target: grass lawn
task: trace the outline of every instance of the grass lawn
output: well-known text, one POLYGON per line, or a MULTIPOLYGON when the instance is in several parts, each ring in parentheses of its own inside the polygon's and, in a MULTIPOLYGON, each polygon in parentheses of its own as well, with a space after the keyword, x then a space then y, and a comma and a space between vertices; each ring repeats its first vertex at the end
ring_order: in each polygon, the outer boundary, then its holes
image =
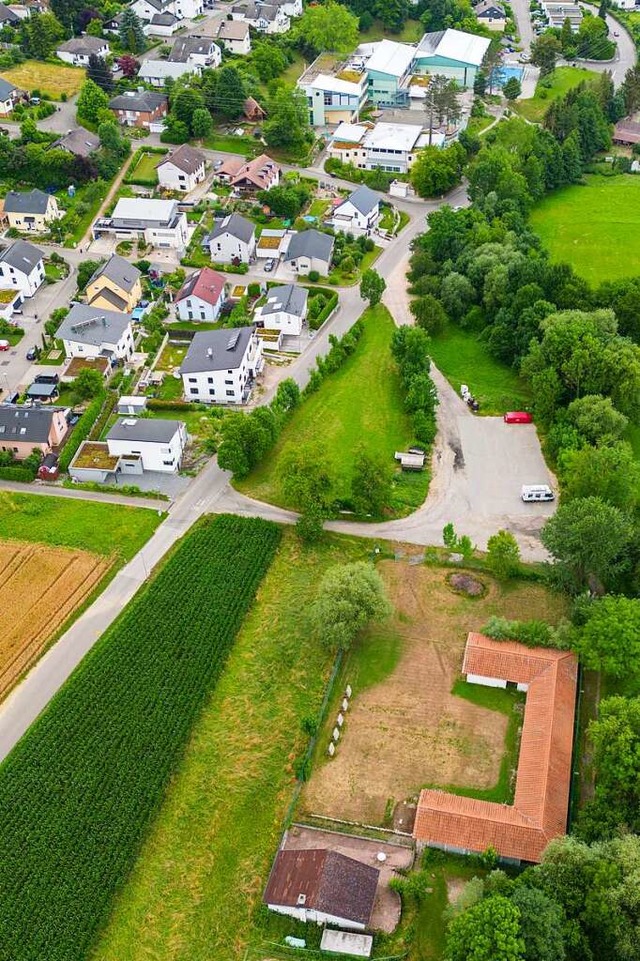
MULTIPOLYGON (((164 325, 167 331, 171 332, 186 331, 205 331, 217 329, 221 328, 221 322, 205 322, 179 321, 181 322, 169 323, 164 325)), ((178 350, 183 349, 178 346, 178 350)))
POLYGON ((49 496, 0 492, 0 538, 45 543, 51 545, 81 549, 108 556, 118 553, 123 562, 129 560, 151 536, 161 520, 155 511, 112 504, 106 504, 49 496))
POLYGON ((424 33, 424 28, 419 21, 409 19, 404 24, 402 30, 398 33, 392 33, 377 19, 369 30, 360 32, 359 43, 367 43, 380 40, 385 38, 397 42, 414 43, 422 37, 424 33))
POLYGON ((64 364, 66 360, 64 349, 61 341, 56 341, 50 349, 41 353, 38 359, 35 363, 41 365, 56 365, 60 366, 64 364))
POLYGON ((637 244, 638 205, 640 201, 640 179, 633 175, 622 175, 609 177, 594 175, 585 177, 586 186, 579 185, 566 187, 551 194, 535 206, 530 218, 531 227, 539 234, 554 260, 569 262, 577 272, 592 284, 634 276, 640 272, 640 251, 637 244))
POLYGON ((262 146, 260 143, 250 138, 231 135, 212 134, 203 141, 203 145, 206 149, 234 153, 247 157, 255 157, 260 153, 262 146))
POLYGON ((202 961, 215 958, 237 961, 244 959, 247 943, 257 935, 252 926, 293 791, 295 760, 303 754, 308 737, 301 731, 302 720, 317 713, 330 668, 331 657, 306 631, 305 611, 322 574, 330 565, 368 557, 371 545, 348 538, 329 538, 315 549, 302 549, 293 531, 284 530, 281 546, 230 652, 226 668, 194 728, 182 761, 128 883, 123 888, 114 912, 92 957, 92 961, 137 961, 154 958, 202 961))
POLYGON ((93 221, 111 186, 109 182, 100 179, 90 186, 95 187, 95 196, 92 190, 92 198, 90 202, 85 200, 86 189, 87 185, 80 186, 77 190, 73 200, 69 199, 65 191, 63 205, 66 211, 81 202, 88 203, 88 209, 78 215, 78 224, 64 242, 64 246, 68 248, 74 248, 84 236, 93 221))
POLYGON ((49 262, 45 264, 45 274, 47 279, 51 282, 55 282, 62 279, 67 275, 68 271, 66 271, 62 265, 49 262))
POLYGON ((167 343, 156 365, 156 370, 167 371, 171 371, 175 367, 179 367, 183 360, 187 352, 188 344, 182 345, 167 343))
POLYGON ((304 71, 305 67, 308 65, 305 59, 300 53, 296 52, 293 61, 280 76, 279 80, 285 83, 291 84, 295 84, 304 71))
POLYGON ((332 270, 330 276, 335 282, 337 286, 352 286, 359 282, 363 272, 371 267, 382 251, 381 247, 375 245, 374 250, 365 252, 360 265, 353 273, 346 273, 339 267, 332 270))
POLYGON ((160 400, 175 400, 182 399, 182 379, 179 377, 174 377, 171 373, 164 377, 162 384, 150 387, 146 392, 147 397, 153 397, 160 400))
POLYGON ((24 335, 24 331, 17 331, 13 330, 13 331, 0 335, 0 339, 7 340, 12 347, 14 347, 20 342, 24 335))
MULTIPOLYGON (((283 493, 280 473, 283 456, 301 444, 316 443, 327 453, 334 482, 332 495, 336 498, 348 499, 356 450, 361 443, 369 453, 383 457, 391 463, 395 450, 405 449, 413 440, 410 422, 404 411, 401 385, 390 351, 391 338, 395 325, 387 309, 380 305, 364 313, 365 328, 356 350, 337 372, 326 377, 319 390, 304 401, 286 426, 273 450, 247 479, 236 483, 240 490, 258 499, 291 508, 298 506, 287 502, 283 493)), ((395 515, 406 514, 425 499, 428 486, 427 471, 417 474, 398 474, 393 505, 395 515)))
POLYGON ((135 167, 129 171, 128 177, 137 178, 148 180, 157 180, 157 174, 156 165, 162 161, 163 157, 155 153, 143 153, 140 157, 135 167))
POLYGON ((38 90, 54 99, 59 100, 63 92, 72 97, 79 91, 86 76, 85 70, 67 65, 46 63, 33 60, 29 60, 24 63, 13 67, 2 72, 1 76, 5 79, 10 81, 20 88, 30 92, 38 90))
POLYGON ((466 383, 473 394, 480 402, 480 413, 488 415, 501 414, 508 410, 518 410, 531 404, 531 396, 528 387, 515 371, 501 363, 490 355, 486 347, 475 335, 450 326, 446 331, 432 338, 431 355, 435 364, 458 393, 462 383, 466 383))
POLYGON ((541 122, 551 102, 559 98, 583 81, 597 78, 598 74, 585 68, 567 66, 556 68, 552 76, 550 87, 545 87, 538 82, 534 97, 526 100, 518 100, 513 103, 513 109, 526 119, 532 122, 541 122))

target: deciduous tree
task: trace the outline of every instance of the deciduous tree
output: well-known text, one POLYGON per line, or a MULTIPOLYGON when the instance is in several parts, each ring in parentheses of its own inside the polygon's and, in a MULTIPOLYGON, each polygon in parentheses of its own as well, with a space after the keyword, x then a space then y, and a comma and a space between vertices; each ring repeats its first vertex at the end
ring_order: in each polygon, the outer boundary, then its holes
POLYGON ((371 622, 383 620, 391 614, 392 608, 386 597, 382 579, 373 566, 362 561, 330 568, 321 580, 317 596, 310 609, 309 616, 311 628, 315 636, 332 650, 348 650, 361 630, 371 622))
POLYGON ((359 34, 358 18, 346 7, 332 0, 325 3, 307 7, 298 24, 298 29, 306 44, 319 53, 325 51, 336 53, 347 53, 351 51, 357 46, 359 34))
POLYGON ((447 932, 445 955, 446 961, 523 961, 525 946, 519 927, 520 911, 511 901, 499 894, 478 903, 452 921, 447 932))
POLYGON ((386 282, 376 270, 369 268, 363 273, 360 285, 360 296, 364 299, 369 301, 370 306, 374 306, 379 303, 386 288, 386 282))
POLYGON ((514 535, 505 530, 500 530, 488 539, 487 552, 487 564, 497 577, 507 579, 517 576, 520 571, 520 550, 514 535))
POLYGON ((389 508, 391 502, 393 479, 393 467, 388 461, 378 456, 369 453, 362 444, 356 452, 351 487, 351 498, 357 512, 363 514, 369 514, 380 517, 384 514, 385 509, 389 508))

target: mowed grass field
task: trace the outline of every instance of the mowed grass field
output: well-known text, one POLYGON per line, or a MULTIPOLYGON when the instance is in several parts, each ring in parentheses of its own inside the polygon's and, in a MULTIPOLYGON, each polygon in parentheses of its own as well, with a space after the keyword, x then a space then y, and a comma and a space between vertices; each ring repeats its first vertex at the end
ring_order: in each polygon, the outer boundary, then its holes
POLYGON ((58 101, 63 93, 70 97, 77 93, 85 80, 86 74, 84 69, 62 64, 45 63, 33 60, 29 60, 24 63, 3 71, 0 76, 13 83, 19 88, 30 92, 37 90, 58 101))
POLYGON ((531 226, 539 234, 554 261, 569 262, 579 274, 594 285, 609 280, 615 280, 640 274, 640 249, 638 245, 638 218, 640 207, 640 177, 622 174, 610 177, 594 175, 585 177, 585 185, 570 186, 554 192, 537 204, 530 217, 531 226))
POLYGON ((531 402, 530 392, 525 382, 515 371, 493 358, 476 334, 450 326, 442 333, 432 338, 431 355, 435 364, 458 393, 462 383, 467 384, 471 392, 480 402, 480 414, 499 415, 508 410, 515 410, 528 407, 531 402))
POLYGON ((302 719, 316 716, 330 671, 332 655, 309 634, 305 612, 323 573, 332 565, 370 557, 370 543, 332 535, 314 549, 302 548, 293 530, 284 529, 279 550, 258 591, 257 598, 235 640, 224 671, 193 730, 181 764, 170 785, 165 800, 127 885, 121 890, 114 913, 91 957, 93 961, 210 961, 243 961, 247 943, 258 936, 256 913, 277 847, 294 787, 296 762, 303 754, 309 737, 302 731, 302 719))
POLYGON ((10 599, 11 615, 0 620, 0 700, 4 697, 15 682, 35 661, 56 631, 93 591, 110 567, 109 559, 92 553, 64 548, 0 540, 0 580, 4 594, 10 599))
POLYGON ((137 177, 142 179, 157 180, 157 173, 156 166, 163 159, 162 155, 153 153, 143 153, 140 157, 134 168, 129 172, 129 176, 137 177))
POLYGON ((515 101, 512 106, 515 111, 529 121, 539 123, 543 120, 545 114, 551 102, 561 97, 571 89, 586 80, 593 80, 599 75, 585 68, 566 66, 556 68, 551 77, 551 86, 547 87, 538 82, 534 97, 529 99, 515 101))
MULTIPOLYGON (((293 509, 299 506, 286 500, 282 487, 282 462, 289 451, 305 444, 316 444, 327 456, 334 483, 331 493, 333 498, 349 499, 356 452, 362 444, 368 453, 387 459, 392 465, 395 450, 405 450, 413 440, 411 423, 403 408, 403 397, 399 375, 390 350, 391 340, 395 325, 387 309, 380 305, 363 314, 364 331, 354 352, 336 372, 326 377, 319 390, 303 401, 283 431, 274 449, 245 480, 237 482, 238 490, 258 499, 293 509)), ((428 471, 409 476, 398 474, 393 497, 394 514, 405 514, 420 505, 426 496, 428 485, 428 471)))

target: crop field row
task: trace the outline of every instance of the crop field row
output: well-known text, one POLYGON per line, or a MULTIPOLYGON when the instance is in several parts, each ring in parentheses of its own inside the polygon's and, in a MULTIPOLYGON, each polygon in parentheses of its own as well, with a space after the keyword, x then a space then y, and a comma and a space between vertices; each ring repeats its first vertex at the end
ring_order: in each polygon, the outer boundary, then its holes
POLYGON ((111 560, 87 552, 48 547, 42 545, 0 541, 0 579, 11 615, 0 620, 0 699, 4 697, 16 680, 35 660, 56 631, 91 592, 111 566, 111 560))
POLYGON ((222 516, 203 521, 184 539, 150 583, 139 592, 0 768, 0 888, 3 892, 0 922, 0 960, 5 961, 78 961, 85 958, 109 912, 115 894, 129 874, 148 827, 163 798, 165 787, 179 760, 196 719, 218 679, 239 628, 278 546, 280 533, 276 525, 261 520, 222 516))

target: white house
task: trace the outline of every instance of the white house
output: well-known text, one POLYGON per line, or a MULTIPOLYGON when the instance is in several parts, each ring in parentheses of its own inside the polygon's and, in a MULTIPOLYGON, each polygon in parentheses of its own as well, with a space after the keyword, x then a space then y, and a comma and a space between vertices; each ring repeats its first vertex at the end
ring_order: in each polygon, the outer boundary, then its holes
POLYGON ((12 111, 15 104, 19 96, 19 91, 13 84, 1 77, 0 78, 0 115, 9 115, 12 111))
POLYGON ((355 235, 370 234, 380 218, 380 203, 378 195, 366 185, 361 185, 344 200, 334 208, 332 223, 335 230, 345 233, 351 233, 355 235))
POLYGON ((151 21, 156 14, 173 14, 178 20, 187 19, 192 19, 203 14, 204 7, 203 0, 135 0, 131 7, 142 20, 151 21))
POLYGON ((186 400, 207 403, 241 405, 248 401, 256 378, 263 366, 262 345, 254 326, 206 331, 196 333, 180 368, 186 400))
POLYGON ((199 321, 213 322, 217 321, 226 296, 226 284, 223 276, 209 267, 204 267, 194 273, 188 278, 175 298, 178 316, 184 321, 199 321))
POLYGON ((128 360, 133 353, 134 341, 131 315, 123 312, 107 310, 75 302, 57 330, 56 337, 63 342, 66 357, 94 358, 106 355, 112 361, 119 359, 128 360))
POLYGON ((111 216, 98 218, 94 223, 92 230, 94 239, 108 233, 114 233, 117 240, 133 240, 144 239, 146 243, 159 248, 172 248, 182 252, 186 249, 189 234, 187 221, 185 213, 179 211, 177 201, 135 198, 120 198, 111 216))
POLYGON ((285 14, 290 17, 297 17, 302 15, 303 11, 303 4, 302 0, 268 0, 271 4, 282 8, 285 14))
POLYGON ((121 459, 120 468, 123 473, 140 473, 147 471, 174 473, 179 470, 187 440, 186 426, 183 422, 174 420, 128 417, 123 417, 118 419, 108 432, 106 438, 109 454, 121 459), (128 469, 128 462, 135 468, 136 462, 140 469, 128 469))
POLYGON ((155 87, 163 88, 167 78, 176 79, 189 75, 193 75, 200 76, 202 69, 200 65, 192 63, 172 62, 160 60, 145 60, 141 65, 137 77, 155 87))
POLYGON ((253 223, 240 215, 233 213, 214 225, 212 232, 202 240, 203 246, 210 251, 211 260, 218 263, 231 263, 238 262, 249 263, 255 258, 256 246, 256 237, 253 223))
POLYGON ((249 26, 246 22, 237 20, 224 20, 219 23, 217 35, 217 39, 222 43, 226 50, 237 55, 247 55, 251 50, 251 43, 249 26))
POLYGON ((45 274, 43 256, 40 250, 32 244, 22 240, 15 240, 11 245, 0 252, 0 288, 19 290, 23 297, 32 297, 45 281, 45 274))
POLYGON ((378 868, 329 849, 312 849, 292 850, 281 849, 277 855, 262 900, 270 910, 306 922, 329 924, 350 930, 361 931, 369 925, 376 896, 380 872, 378 868))
POLYGON ((235 5, 231 8, 231 13, 234 20, 242 20, 259 32, 270 34, 287 32, 290 28, 290 19, 283 7, 261 2, 246 2, 235 5))
POLYGON ((412 124, 380 122, 374 125, 341 123, 335 132, 328 151, 330 156, 360 168, 370 170, 379 168, 388 172, 406 173, 414 163, 420 149, 429 145, 444 146, 445 135, 441 132, 433 132, 430 139, 429 133, 424 131, 422 124, 412 124))
POLYGON ((173 151, 156 165, 158 180, 160 186, 173 191, 188 192, 192 190, 200 183, 204 181, 206 174, 206 157, 202 152, 184 144, 173 151))
POLYGON ((266 302, 255 311, 255 320, 269 330, 278 330, 285 334, 299 336, 308 310, 308 291, 302 287, 290 284, 279 287, 273 287, 267 291, 266 302))
POLYGON ((299 274, 307 274, 313 270, 326 277, 330 271, 334 240, 333 236, 311 229, 296 233, 292 236, 287 250, 284 256, 284 261, 289 263, 293 270, 299 274))
POLYGON ((56 51, 57 57, 67 63, 77 66, 88 66, 90 55, 95 55, 104 58, 108 56, 110 52, 110 48, 108 42, 103 39, 87 35, 70 39, 59 46, 56 51))
POLYGON ((144 24, 143 31, 146 36, 154 36, 171 37, 180 27, 180 20, 171 13, 156 13, 149 22, 144 24))
POLYGON ((208 37, 187 36, 176 39, 168 58, 168 62, 193 64, 203 67, 215 68, 220 66, 222 57, 220 48, 208 37))

